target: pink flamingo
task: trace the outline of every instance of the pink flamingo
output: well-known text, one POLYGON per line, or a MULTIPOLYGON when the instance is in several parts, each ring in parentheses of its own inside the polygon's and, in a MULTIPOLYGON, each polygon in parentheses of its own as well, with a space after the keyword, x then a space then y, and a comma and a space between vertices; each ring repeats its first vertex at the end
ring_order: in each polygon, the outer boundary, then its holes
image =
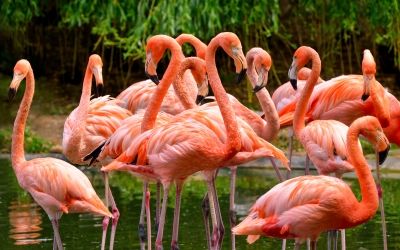
POLYGON ((374 216, 378 207, 378 194, 372 174, 359 146, 358 137, 360 133, 367 138, 380 153, 380 162, 382 163, 387 155, 389 148, 389 144, 376 117, 367 116, 360 118, 353 122, 347 134, 347 145, 350 161, 353 165, 361 188, 362 199, 360 203, 347 184, 340 179, 328 176, 302 176, 291 179, 277 185, 257 200, 250 210, 250 214, 237 226, 232 230, 237 235, 248 235, 247 242, 252 243, 262 235, 270 237, 283 238, 296 238, 296 249, 300 249, 300 242, 310 237, 312 241, 312 248, 316 250, 316 242, 321 232, 333 229, 351 228, 366 222, 374 216))
POLYGON ((181 46, 185 43, 189 43, 190 44, 194 47, 196 52, 196 56, 204 60, 205 60, 205 56, 207 47, 208 46, 201 41, 201 40, 194 36, 195 35, 189 34, 184 33, 175 38, 175 39, 181 46))
MULTIPOLYGON (((207 71, 209 75, 210 83, 216 95, 217 102, 227 106, 220 106, 221 110, 218 119, 224 121, 226 132, 222 130, 216 121, 207 117, 208 112, 203 111, 204 107, 200 107, 196 109, 184 111, 174 118, 174 122, 147 131, 135 138, 130 148, 112 163, 102 169, 106 171, 119 170, 138 172, 153 178, 160 179, 164 189, 163 205, 156 243, 157 248, 161 248, 165 216, 166 202, 170 184, 175 181, 177 189, 172 248, 177 249, 177 225, 179 221, 180 193, 183 183, 187 176, 201 170, 209 170, 204 172, 208 184, 210 197, 210 204, 218 205, 213 185, 214 169, 221 166, 235 164, 259 157, 272 157, 274 151, 278 152, 279 156, 287 161, 282 152, 260 138, 254 147, 258 146, 259 150, 236 153, 244 147, 249 147, 251 143, 242 145, 240 135, 248 133, 246 140, 258 138, 247 124, 242 122, 240 132, 237 127, 234 114, 217 74, 215 66, 215 51, 219 45, 235 60, 237 72, 241 72, 242 68, 247 65, 237 36, 231 33, 221 33, 210 42, 206 55, 207 63, 207 71), (265 148, 260 148, 261 143, 265 148), (132 165, 135 161, 138 165, 132 165)), ((149 106, 142 124, 142 128, 150 128, 154 122, 157 111, 149 113, 149 106)), ((160 83, 156 93, 161 95, 168 86, 160 83)), ((215 229, 216 238, 213 242, 213 247, 220 243, 223 237, 218 238, 218 233, 215 229)), ((213 225, 216 225, 217 217, 214 211, 213 216, 213 225)), ((155 67, 146 69, 156 75, 155 67)), ((153 53, 148 44, 147 49, 153 53)), ((159 96, 154 100, 160 100, 159 96)))
MULTIPOLYGON (((113 99, 108 96, 104 96, 90 100, 91 92, 92 76, 95 76, 97 87, 102 86, 103 82, 102 71, 102 60, 97 54, 93 54, 89 58, 88 64, 86 69, 79 106, 73 110, 66 120, 64 126, 62 146, 63 146, 63 153, 71 163, 83 165, 87 163, 83 158, 94 149, 98 147, 103 141, 110 137, 119 126, 123 120, 132 115, 130 111, 120 107, 122 101, 113 99)), ((113 217, 110 242, 110 249, 113 249, 114 240, 119 214, 117 207, 107 180, 105 180, 105 190, 106 204, 111 203, 113 217)), ((102 249, 104 249, 108 224, 109 224, 109 217, 105 217, 103 223, 102 249)))
POLYGON ((51 221, 54 233, 54 238, 53 249, 63 249, 63 247, 58 228, 59 220, 63 213, 72 213, 89 212, 99 214, 108 217, 113 217, 97 195, 90 182, 86 176, 79 170, 67 162, 54 158, 36 158, 26 162, 24 154, 24 132, 26 123, 34 93, 34 77, 32 68, 27 60, 19 60, 14 67, 14 76, 9 89, 9 97, 13 98, 22 80, 26 77, 26 89, 16 117, 13 130, 11 154, 13 168, 15 172, 18 182, 22 188, 30 193, 35 201, 45 210, 51 221))

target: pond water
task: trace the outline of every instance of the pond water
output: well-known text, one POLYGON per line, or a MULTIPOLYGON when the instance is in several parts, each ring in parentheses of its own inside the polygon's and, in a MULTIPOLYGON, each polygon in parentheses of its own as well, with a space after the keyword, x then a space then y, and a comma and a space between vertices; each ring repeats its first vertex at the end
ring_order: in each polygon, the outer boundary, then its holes
MULTIPOLYGON (((34 202, 30 196, 19 187, 9 161, 6 159, 0 160, 0 249, 51 249, 53 236, 51 224, 43 210, 34 202)), ((139 242, 137 232, 141 198, 141 182, 124 173, 112 174, 110 181, 121 215, 116 237, 115 249, 139 249, 139 242)), ((180 238, 180 246, 181 250, 190 249, 207 249, 201 210, 201 201, 204 195, 206 188, 200 177, 195 176, 186 183, 182 199, 180 238)), ((63 216, 60 222, 60 230, 65 249, 100 249, 102 218, 88 214, 68 214, 63 216)), ((277 183, 274 172, 265 168, 239 168, 238 172, 236 200, 239 219, 244 217, 253 202, 277 183)), ((391 177, 396 175, 386 174, 383 181, 384 197, 389 236, 389 249, 400 249, 400 200, 400 181, 391 177)), ((348 249, 382 249, 382 241, 379 211, 372 220, 355 228, 346 231, 348 249)), ((224 169, 220 173, 217 182, 218 193, 225 224, 226 232, 222 249, 230 249, 230 242, 228 218, 229 196, 229 171, 224 169)), ((280 249, 281 241, 276 239, 262 238, 252 245, 247 244, 244 237, 237 237, 237 249, 280 249)), ((164 248, 169 249, 174 201, 172 194, 169 200, 166 228, 165 226, 164 248)), ((101 176, 96 169, 84 169, 85 174, 89 177, 98 194, 103 198, 103 184, 101 176)), ((354 192, 359 193, 357 181, 351 176, 345 180, 351 185, 354 192)), ((319 249, 326 249, 326 237, 324 233, 319 241, 319 249)), ((293 241, 288 241, 288 249, 293 249, 293 241)), ((302 171, 294 171, 294 175, 301 175, 302 171)), ((152 194, 155 194, 155 190, 152 186, 152 194)))

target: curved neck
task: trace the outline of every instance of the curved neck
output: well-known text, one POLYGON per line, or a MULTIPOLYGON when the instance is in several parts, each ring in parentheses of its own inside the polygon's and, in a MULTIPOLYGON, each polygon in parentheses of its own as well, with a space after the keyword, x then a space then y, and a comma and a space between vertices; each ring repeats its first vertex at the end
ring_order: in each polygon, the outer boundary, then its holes
POLYGON ((32 69, 30 69, 26 77, 26 86, 23 98, 20 105, 14 124, 12 137, 11 156, 12 161, 12 165, 14 169, 18 167, 18 165, 26 161, 24 153, 24 135, 27 118, 28 117, 34 93, 35 84, 34 75, 32 69))
MULTIPOLYGON (((265 126, 263 128, 261 136, 264 140, 271 141, 278 134, 280 127, 279 116, 272 99, 267 89, 263 88, 256 93, 257 99, 258 99, 264 114, 265 114, 264 118, 266 122, 265 126)), ((251 55, 247 60, 248 66, 247 72, 246 72, 249 79, 254 89, 257 83, 258 75, 255 69, 254 60, 254 56, 251 55)))
POLYGON ((179 44, 170 42, 168 47, 171 51, 171 59, 169 63, 168 67, 162 79, 158 85, 151 98, 145 113, 141 126, 141 131, 143 132, 148 130, 154 128, 157 115, 160 110, 162 102, 164 98, 167 93, 170 86, 175 79, 176 74, 178 71, 181 63, 184 58, 181 48, 179 44))
POLYGON ((351 211, 353 217, 360 221, 364 221, 374 215, 378 206, 378 195, 376 185, 372 176, 371 171, 363 155, 362 150, 358 143, 358 137, 360 133, 360 128, 362 125, 362 123, 353 124, 349 129, 347 136, 347 147, 349 159, 353 165, 358 179, 361 191, 362 198, 358 208, 351 211))
POLYGON ((312 61, 312 70, 310 75, 306 82, 305 87, 304 87, 300 98, 297 104, 294 116, 293 123, 293 127, 296 137, 299 138, 300 132, 305 126, 305 113, 306 115, 308 101, 317 82, 320 74, 321 66, 321 62, 319 57, 316 52, 311 52, 310 57, 312 61))
POLYGON ((190 60, 190 58, 186 58, 181 64, 180 69, 173 84, 175 92, 185 109, 191 109, 196 107, 197 106, 194 99, 193 98, 190 94, 189 88, 187 87, 192 87, 194 86, 197 90, 197 84, 191 84, 196 81, 195 80, 192 74, 189 70, 192 70, 194 66, 194 61, 190 60))
POLYGON ((209 83, 213 91, 222 115, 227 133, 227 140, 226 149, 227 157, 231 157, 239 151, 241 147, 241 140, 235 115, 234 111, 225 90, 222 85, 217 69, 216 65, 215 58, 216 51, 219 45, 219 39, 213 38, 208 46, 206 54, 206 68, 209 79, 209 83))
POLYGON ((388 98, 386 96, 385 90, 381 84, 374 78, 373 77, 371 84, 370 96, 372 100, 374 108, 375 115, 378 119, 380 122, 382 127, 384 128, 390 125, 390 106, 388 98))
POLYGON ((205 59, 205 52, 207 48, 207 47, 201 40, 196 37, 192 35, 184 34, 182 34, 176 38, 176 40, 181 46, 185 43, 189 43, 190 44, 194 47, 196 52, 196 56, 200 58, 205 59))
POLYGON ((88 112, 90 101, 91 93, 91 89, 93 74, 89 66, 89 64, 86 69, 83 83, 82 92, 80 100, 79 105, 77 108, 77 117, 81 123, 82 122, 85 121, 85 118, 88 112))

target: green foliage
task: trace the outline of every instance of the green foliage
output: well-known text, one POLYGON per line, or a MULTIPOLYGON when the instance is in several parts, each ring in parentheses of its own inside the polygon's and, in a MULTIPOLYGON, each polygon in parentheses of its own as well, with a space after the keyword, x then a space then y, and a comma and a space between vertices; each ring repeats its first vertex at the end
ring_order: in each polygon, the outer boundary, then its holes
MULTIPOLYGON (((47 153, 50 151, 52 144, 44 139, 34 134, 28 126, 25 130, 25 149, 27 153, 47 153)), ((12 130, 7 128, 5 129, 0 129, 0 152, 5 153, 11 152, 10 151, 11 147, 12 135, 12 130)))

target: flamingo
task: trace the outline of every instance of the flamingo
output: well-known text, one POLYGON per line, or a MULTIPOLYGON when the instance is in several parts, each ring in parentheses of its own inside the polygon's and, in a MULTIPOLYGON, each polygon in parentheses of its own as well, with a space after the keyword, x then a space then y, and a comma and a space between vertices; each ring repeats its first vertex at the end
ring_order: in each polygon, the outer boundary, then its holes
MULTIPOLYGON (((91 92, 92 76, 95 76, 97 89, 102 89, 103 82, 102 71, 102 59, 96 54, 92 54, 89 59, 83 82, 83 86, 79 106, 73 110, 66 120, 64 126, 62 146, 64 154, 71 163, 83 165, 87 163, 83 158, 94 149, 98 147, 105 139, 109 138, 120 125, 123 120, 132 115, 130 111, 120 107, 122 101, 105 96, 100 97, 90 100, 91 92)), ((111 203, 113 216, 110 243, 110 249, 113 249, 115 234, 119 216, 119 212, 107 181, 105 179, 105 190, 106 204, 111 203)), ((109 224, 109 217, 105 217, 103 221, 103 226, 102 249, 104 249, 108 224, 109 224)))
POLYGON ((14 76, 9 89, 9 96, 11 100, 14 96, 22 80, 26 77, 26 89, 16 117, 13 130, 11 154, 12 166, 16 175, 19 184, 22 188, 30 193, 33 198, 45 211, 51 221, 54 233, 53 249, 63 249, 62 243, 58 228, 60 219, 63 213, 76 213, 89 212, 101 215, 107 217, 113 216, 97 195, 88 178, 79 170, 72 165, 59 159, 47 157, 45 158, 36 158, 28 161, 25 159, 24 146, 24 131, 34 93, 35 84, 33 71, 30 64, 27 60, 23 59, 17 62, 14 68, 14 76))
MULTIPOLYGON (((138 172, 153 178, 159 179, 164 186, 164 195, 159 227, 156 243, 157 250, 162 247, 163 228, 165 220, 165 210, 169 187, 175 181, 177 193, 174 220, 174 227, 172 239, 172 248, 177 250, 177 225, 179 221, 180 194, 184 180, 193 173, 203 170, 208 184, 211 205, 217 205, 214 183, 214 168, 235 164, 260 157, 272 157, 274 152, 286 162, 287 160, 282 152, 258 137, 246 123, 242 122, 239 130, 232 107, 218 77, 215 64, 215 51, 220 45, 235 61, 236 69, 238 73, 247 65, 241 47, 240 40, 232 33, 226 32, 218 34, 210 43, 206 54, 207 68, 210 84, 213 89, 221 110, 218 117, 214 111, 209 114, 214 118, 208 118, 208 111, 204 111, 204 106, 185 111, 174 117, 174 121, 162 126, 151 129, 158 111, 148 112, 154 108, 147 108, 142 127, 146 131, 134 139, 129 149, 102 170, 107 171, 117 170, 138 172), (237 152, 246 147, 252 147, 251 143, 256 148, 249 152, 237 152), (246 135, 246 141, 242 146, 241 134, 246 135), (226 131, 220 128, 220 123, 224 121, 224 127, 226 131)), ((159 100, 168 85, 160 83, 156 93, 159 97, 154 100, 159 100)), ((215 238, 212 244, 217 250, 222 238, 215 229, 215 238)), ((149 74, 156 74, 154 66, 147 68, 149 74)), ((149 42, 147 46, 148 55, 154 56, 154 50, 149 50, 149 42)), ((213 212, 213 225, 216 225, 217 215, 213 212)), ((211 211, 219 210, 217 207, 211 211)))
POLYGON ((370 170, 367 162, 363 156, 358 140, 360 134, 366 137, 379 152, 379 160, 381 164, 386 157, 389 149, 389 144, 376 117, 366 116, 358 119, 352 123, 347 135, 347 145, 350 161, 353 165, 360 184, 362 198, 360 203, 349 186, 340 179, 328 176, 301 176, 288 180, 277 185, 258 199, 252 207, 248 216, 237 226, 232 230, 237 235, 248 235, 247 242, 252 243, 258 239, 261 235, 278 238, 296 238, 296 249, 300 249, 300 242, 308 238, 312 240, 312 249, 316 249, 316 242, 321 232, 333 229, 351 228, 366 222, 374 216, 378 207, 378 193, 370 170))
POLYGON ((196 52, 196 56, 204 60, 205 60, 205 56, 207 47, 208 46, 201 41, 201 40, 194 36, 195 35, 189 34, 184 33, 175 38, 175 39, 181 46, 185 43, 189 43, 190 44, 194 47, 196 52))

